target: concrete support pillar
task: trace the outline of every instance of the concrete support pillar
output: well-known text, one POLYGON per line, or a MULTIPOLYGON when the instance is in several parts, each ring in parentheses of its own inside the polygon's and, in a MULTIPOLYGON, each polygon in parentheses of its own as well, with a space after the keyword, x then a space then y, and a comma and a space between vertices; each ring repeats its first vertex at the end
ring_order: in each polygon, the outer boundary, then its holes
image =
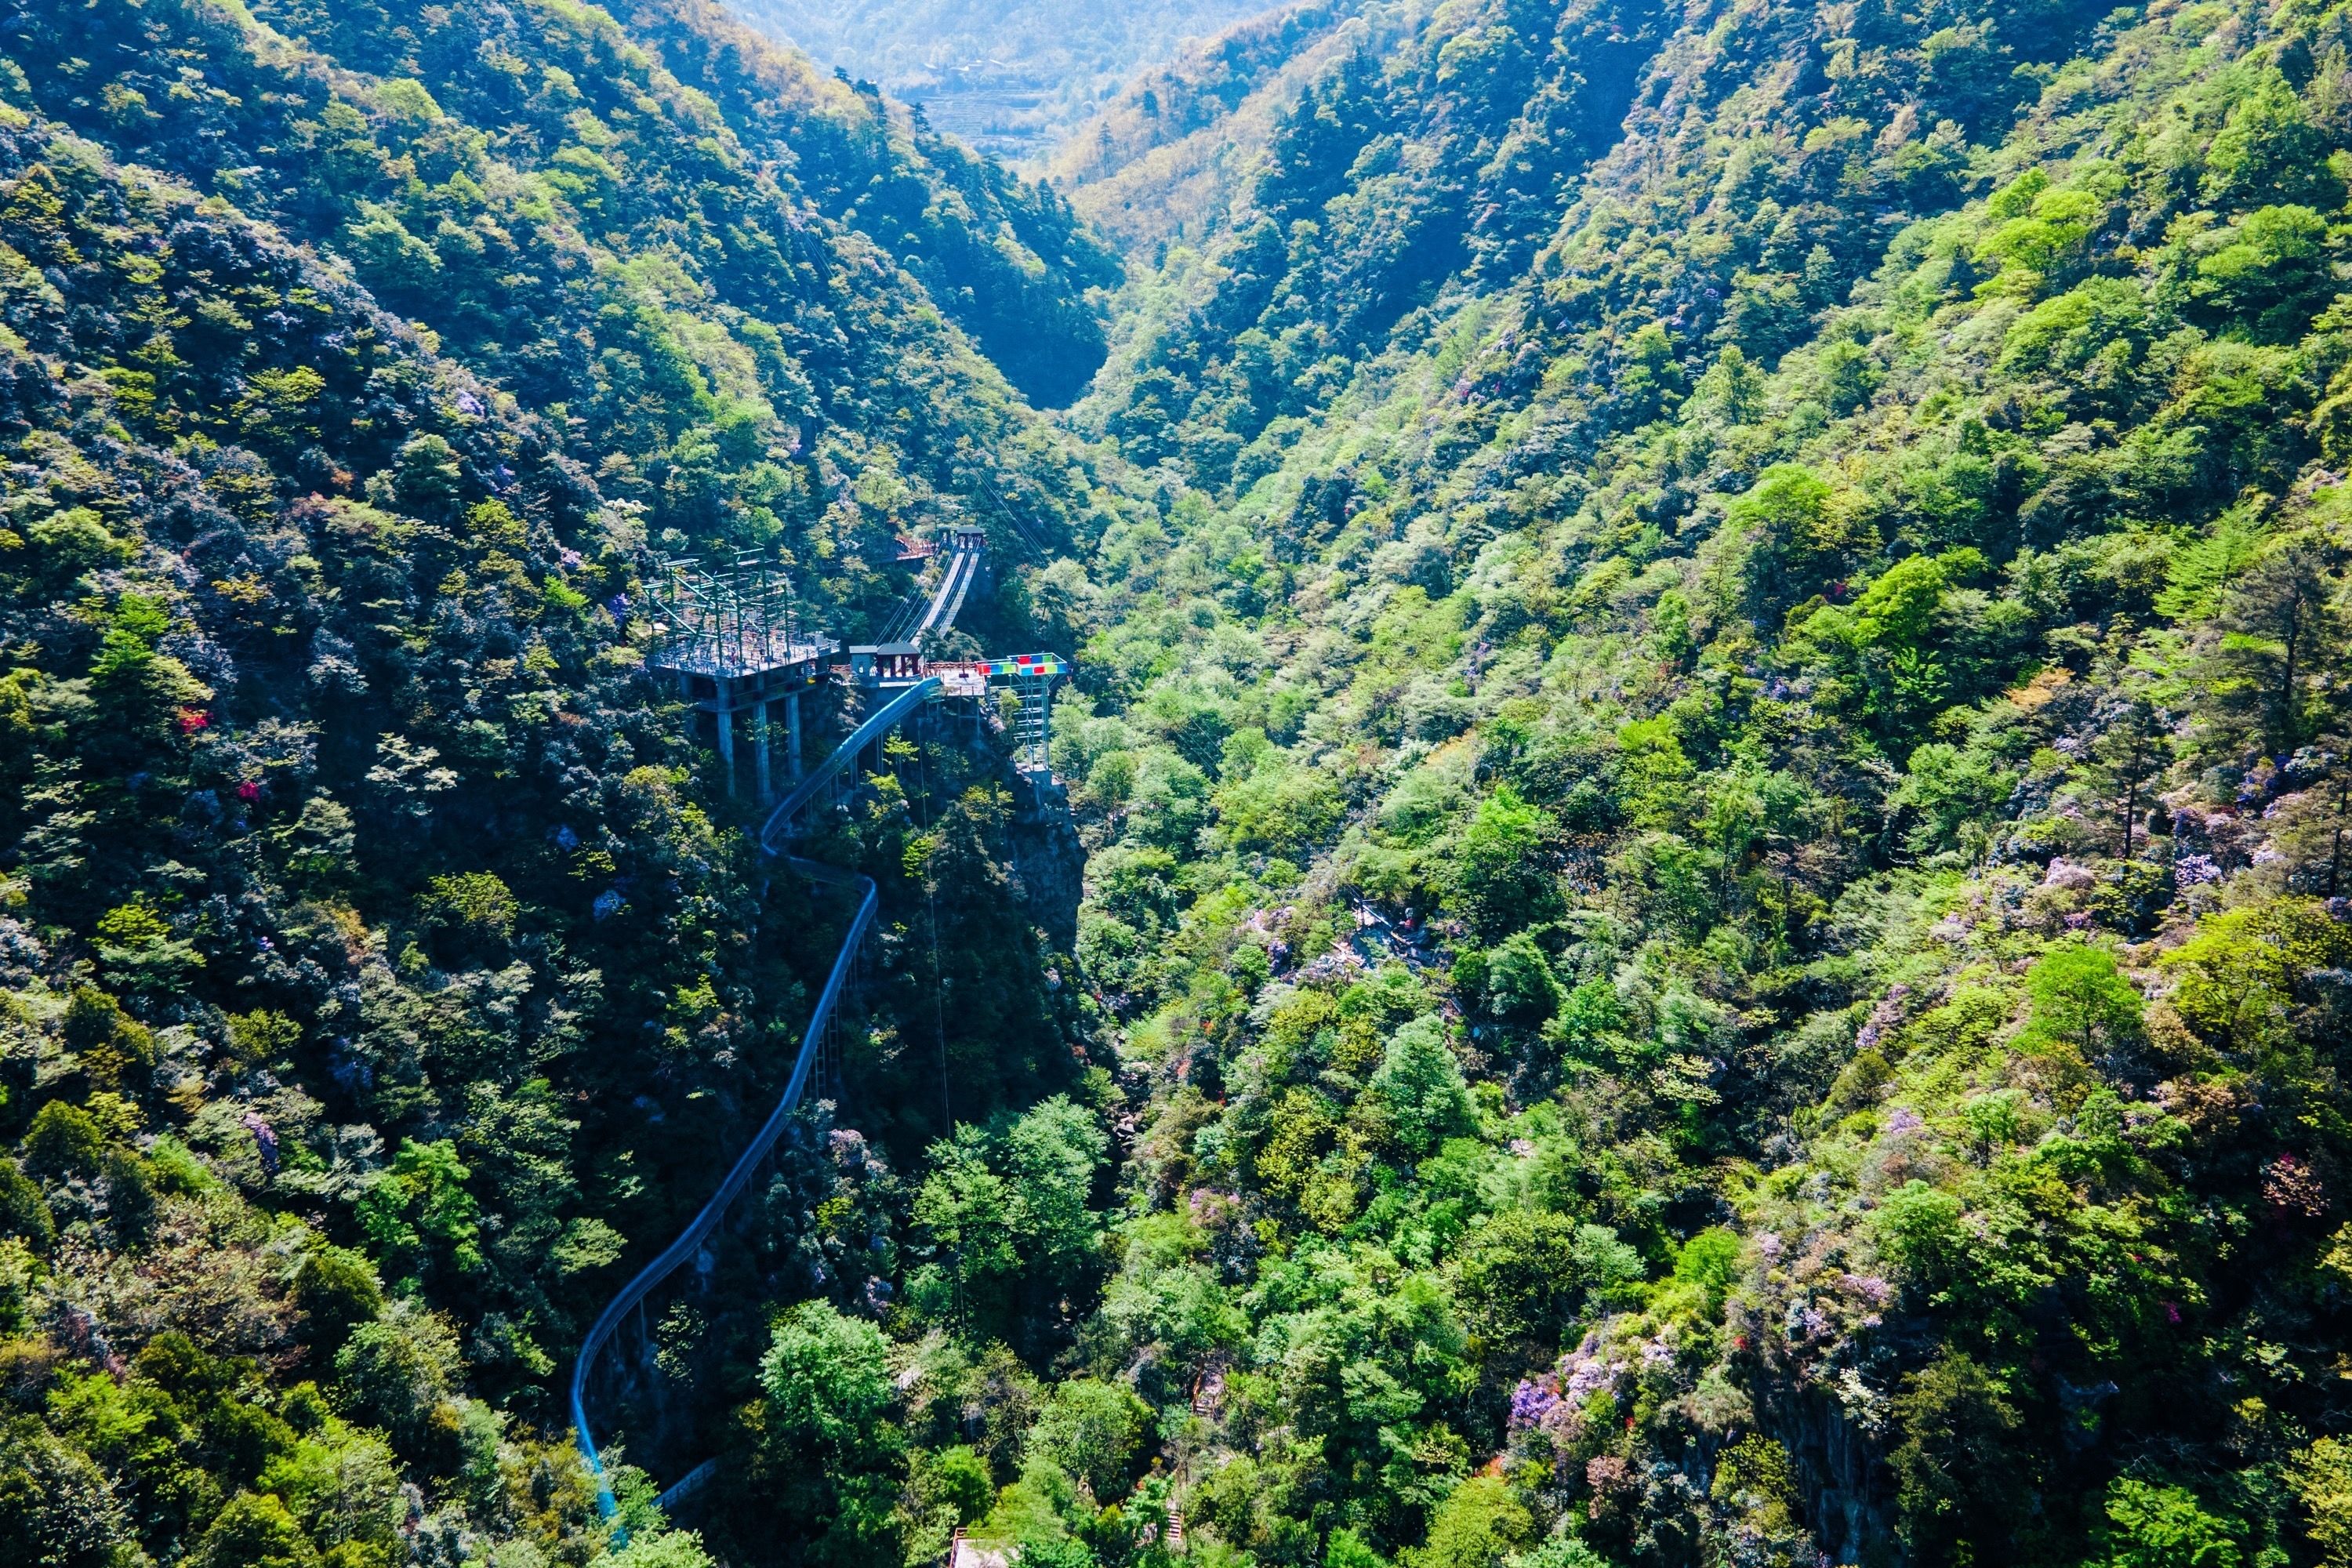
POLYGON ((786 700, 787 767, 789 779, 796 784, 803 777, 801 704, 801 693, 795 692, 786 700))
POLYGON ((715 714, 718 748, 726 791, 730 797, 735 794, 735 778, 732 712, 729 705, 730 682, 721 680, 719 684, 719 705, 715 714))
POLYGON ((770 745, 769 706, 767 702, 761 701, 753 706, 752 728, 755 745, 754 760, 757 799, 763 807, 772 801, 770 745))

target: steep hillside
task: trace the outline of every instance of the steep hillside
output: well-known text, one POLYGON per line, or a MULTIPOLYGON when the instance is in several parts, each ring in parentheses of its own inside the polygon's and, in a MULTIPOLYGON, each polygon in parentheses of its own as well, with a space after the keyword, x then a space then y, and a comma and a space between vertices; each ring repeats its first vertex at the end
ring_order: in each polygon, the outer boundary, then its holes
POLYGON ((1167 58, 1187 37, 1207 37, 1266 7, 1266 0, 1090 0, 1056 5, 1030 0, 730 0, 742 16, 856 78, 871 78, 895 96, 920 105, 929 122, 1008 161, 1046 156, 1067 132, 1138 70, 1167 58))
POLYGON ((1047 176, 1081 214, 1139 254, 1162 253, 1169 243, 1202 239, 1234 223, 1236 203, 1246 201, 1278 116, 1312 83, 1354 55, 1383 52, 1413 26, 1427 6, 1360 5, 1351 0, 1303 0, 1240 24, 1139 76, 1087 123, 1070 132, 1047 163, 1047 176))
MULTIPOLYGON (((808 315, 830 271, 845 265, 880 274, 852 291, 885 297, 902 265, 1030 396, 1054 403, 1076 394, 1100 361, 1100 327, 1084 296, 1120 276, 1055 199, 935 137, 912 136, 880 103, 761 43, 699 0, 663 0, 636 8, 627 33, 603 12, 560 4, 451 7, 273 0, 238 15, 204 4, 149 0, 135 32, 100 10, 18 4, 1 27, 43 112, 308 240, 336 245, 388 306, 423 321, 535 405, 588 403, 581 346, 593 340, 601 259, 642 262, 667 254, 688 288, 720 308, 782 324, 808 315), (819 213, 879 248, 872 255, 834 257, 819 213), (204 60, 197 89, 178 76, 189 59, 204 60)), ((834 324, 835 359, 866 354, 867 367, 941 357, 919 342, 911 308, 834 324)), ((821 409, 839 395, 827 384, 799 392, 796 401, 821 409)), ((981 408, 990 393, 956 384, 947 401, 981 408)), ((656 302, 673 290, 642 274, 631 285, 656 302)), ((885 377, 867 368, 852 377, 852 402, 885 377)))
POLYGON ((2344 268, 2352 20, 2335 5, 1643 5, 1481 0, 1323 79, 1282 115, 1248 205, 1139 289, 1109 369, 1076 416, 1158 476, 1160 519, 1113 527, 1077 618, 1093 630, 1059 745, 1095 854, 1079 949, 1150 1089, 1087 1366, 1160 1408, 1188 1542, 1270 1563, 2340 1563, 2347 1545, 2346 1284, 2347 691, 2344 268))
POLYGON ((688 87, 708 92, 747 146, 793 174, 824 211, 872 236, 975 341, 991 361, 1034 405, 1057 408, 1080 395, 1103 358, 1103 292, 1125 281, 1120 262, 1047 185, 1024 181, 896 106, 886 107, 873 89, 816 82, 803 57, 766 45, 713 5, 674 2, 631 12, 631 24, 688 87))
POLYGON ((0 83, 0 1540, 68 1564, 936 1564, 958 1538, 1027 1568, 2322 1567, 2352 1554, 2352 7, 2300 0, 2084 8, 2047 0, 1502 0, 1291 13, 1148 75, 1109 116, 1095 192, 1138 192, 1130 285, 1065 205, 681 0, 612 16, 558 0, 459 6, 50 3, 9 9, 0 83), (753 855, 681 719, 643 679, 635 599, 655 548, 775 547, 841 630, 866 630, 907 584, 898 530, 976 517, 1001 531, 986 635, 1079 652, 1052 748, 1088 859, 1073 952, 1053 935, 1070 875, 1055 787, 1005 789, 995 739, 967 711, 884 747, 821 851, 880 882, 885 912, 836 1105, 814 1107, 715 1245, 627 1330, 620 1532, 602 1524, 548 1394, 585 1310, 695 1203, 772 1089, 843 911, 753 855), (704 1480, 667 1521, 651 1489, 704 1480))
MULTIPOLYGON (((708 1563, 623 1465, 625 1537, 601 1523, 556 1391, 582 1329, 625 1271, 670 1237, 772 1107, 846 910, 757 855, 680 705, 644 675, 643 580, 656 552, 760 546, 785 559, 813 621, 855 637, 909 586, 894 537, 1017 486, 1031 536, 1094 530, 1087 471, 973 344, 1002 330, 1052 374, 1100 342, 1080 292, 1106 261, 1052 200, 954 149, 893 132, 881 107, 673 9, 635 33, 575 6, 237 9, 161 2, 121 12, 20 5, 0 30, 0 1557, 59 1564, 708 1563), (974 285, 943 310, 920 281, 935 264, 974 285)), ((988 743, 896 749, 829 854, 877 874, 889 952, 856 1043, 873 1156, 852 1166, 800 1152, 735 1231, 793 1289, 856 1303, 895 1279, 893 1161, 972 1117, 1084 1081, 1089 1024, 1017 881, 1024 841, 988 743)), ((1014 558, 977 620, 1022 647, 1044 639, 1014 558)))
POLYGON ((386 1562, 416 1532, 495 1531, 577 1555, 593 1544, 575 1462, 523 1413, 628 1229, 661 1224, 668 1152, 609 1122, 614 1091, 659 1070, 666 1050, 639 1020, 677 1015, 689 1077, 736 1050, 767 1061, 743 998, 792 990, 782 949, 719 943, 720 923, 760 925, 761 895, 683 784, 681 735, 649 703, 603 599, 629 578, 633 535, 544 430, 374 306, 344 273, 192 193, 136 175, 12 108, 5 142, 9 482, 0 573, 6 593, 5 1003, 0 1003, 8 1136, 5 1295, 15 1408, 0 1454, 6 1537, 37 1562, 278 1561, 254 1552, 315 1540, 386 1562), (643 1172, 634 1194, 582 1191, 591 1151, 643 1172), (710 1005, 688 1018, 666 999, 700 990, 710 1005), (627 888, 611 919, 592 918, 604 888, 627 888))

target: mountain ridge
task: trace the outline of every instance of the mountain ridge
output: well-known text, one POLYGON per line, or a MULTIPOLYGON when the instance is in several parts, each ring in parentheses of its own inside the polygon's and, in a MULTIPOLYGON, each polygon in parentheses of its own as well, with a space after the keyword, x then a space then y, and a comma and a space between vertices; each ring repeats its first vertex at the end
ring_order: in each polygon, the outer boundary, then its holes
POLYGON ((1064 205, 693 5, 259 6, 309 39, 274 67, 247 13, 150 0, 131 37, 55 3, 14 9, 0 87, 0 363, 13 415, 0 508, 0 1531, 73 1563, 925 1564, 965 1546, 1044 1567, 1465 1568, 2327 1566, 2352 1551, 2351 1133, 2352 806, 2352 6, 2301 0, 2084 8, 2042 0, 1458 0, 1349 34, 1301 12, 1148 75, 1112 112, 1108 176, 1064 205), (1071 656, 1043 786, 1014 793, 985 717, 952 710, 867 758, 821 853, 880 889, 871 975, 836 1041, 839 1098, 809 1107, 711 1247, 625 1326, 597 1418, 626 1535, 605 1529, 546 1391, 584 1315, 700 1201, 773 1094, 839 913, 757 866, 697 722, 640 673, 656 555, 756 548, 847 638, 889 625, 927 531, 984 525, 998 578, 961 636, 1071 656), (1143 190, 1121 281, 1074 205, 1143 190), (1036 386, 1085 393, 1048 419, 986 357, 992 342, 1036 386), (666 1520, 645 1474, 710 1478, 666 1520))

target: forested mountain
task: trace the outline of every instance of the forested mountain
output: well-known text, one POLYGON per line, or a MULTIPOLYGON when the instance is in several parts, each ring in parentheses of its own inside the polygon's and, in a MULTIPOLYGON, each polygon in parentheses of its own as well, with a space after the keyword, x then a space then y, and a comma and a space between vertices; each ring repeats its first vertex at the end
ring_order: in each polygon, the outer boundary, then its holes
MULTIPOLYGON (((672 1236, 772 1105, 845 910, 760 863, 677 701, 645 679, 642 580, 656 552, 761 548, 787 563, 811 622, 856 637, 908 589, 895 539, 1013 486, 1037 538, 1093 531, 1083 455, 1040 426, 979 344, 1034 386, 1073 388, 1101 353, 1085 290, 1116 270, 1057 202, 692 9, 647 10, 631 32, 581 6, 226 8, 163 0, 141 6, 13 5, 0 24, 0 1557, 28 1563, 583 1563, 613 1550, 555 1391, 584 1325, 622 1275, 672 1236)), ((759 1242, 802 1289, 855 1300, 895 1267, 852 1243, 891 1222, 863 1187, 944 1132, 942 1093, 972 1117, 1078 1081, 1091 1026, 1005 883, 1012 829, 989 757, 940 755, 844 855, 872 859, 897 943, 912 898, 929 942, 894 951, 861 1076, 892 1107, 858 1171, 804 1158, 764 1210, 759 1242), (957 1038, 921 1057, 920 1095, 891 1091, 896 1013, 961 986, 957 1038)), ((977 625, 1020 645, 1037 637, 1010 563, 977 625)), ((631 1563, 702 1561, 633 1500, 631 1563)))
POLYGON ((1186 38, 1213 36, 1234 22, 1268 8, 1268 0, 1080 0, 1055 5, 1040 0, 729 0, 740 15, 823 62, 921 106, 929 122, 1009 160, 1030 160, 1049 154, 1067 132, 1139 69, 1165 58, 1186 38))
POLYGON ((1304 88, 1351 56, 1382 51, 1419 23, 1428 7, 1415 3, 1365 5, 1354 0, 1301 0, 1242 23, 1139 76, 1087 123, 1074 130, 1047 163, 1048 177, 1081 214, 1136 251, 1153 252, 1171 241, 1198 240, 1236 222, 1236 205, 1247 201, 1278 116, 1292 106, 1304 88))
POLYGON ((2347 14, 2326 5, 1491 4, 1445 6, 1416 37, 1339 66, 1283 114, 1246 207, 1142 288, 1080 423, 1155 473, 1164 516, 1103 539, 1061 758, 1095 847, 1081 953, 1149 1081, 1103 1303, 1076 1336, 1087 1369, 1157 1407, 1190 1549, 1321 1563, 2341 1563, 2347 1559, 2347 1031, 2346 385, 2347 14))
MULTIPOLYGON (((61 123, 315 243, 333 239, 387 307, 424 321, 536 405, 583 401, 574 317, 595 308, 565 274, 590 268, 601 251, 623 261, 673 249, 688 269, 684 283, 724 309, 785 325, 794 271, 827 264, 801 240, 820 214, 878 247, 866 265, 905 268, 1031 397, 1059 402, 1082 388, 1100 357, 1101 329, 1084 295, 1119 279, 1117 266, 1052 195, 937 137, 914 132, 879 102, 769 48, 699 0, 666 0, 638 7, 627 34, 599 12, 559 5, 439 8, 288 2, 251 6, 251 23, 214 6, 136 5, 137 28, 109 10, 17 5, 7 28, 32 104, 61 123)), ((846 334, 850 352, 896 363, 901 310, 846 334)), ((833 389, 782 396, 787 417, 833 389)), ((646 278, 635 285, 656 310, 666 289, 646 278)), ((977 411, 988 396, 950 395, 977 411)))
POLYGON ((1132 249, 1133 281, 1069 206, 686 0, 472 5, 19 2, 6 13, 0 115, 0 1537, 39 1563, 933 1564, 961 1534, 1033 1568, 1800 1568, 1804 1565, 2291 1568, 2352 1563, 2352 6, 2292 0, 2085 8, 2050 0, 1496 0, 1293 10, 1142 75, 1063 163, 1132 249), (644 677, 643 584, 657 550, 775 550, 828 625, 863 634, 909 585, 898 532, 975 519, 996 531, 1001 581, 974 633, 1076 654, 1052 751, 1088 860, 1070 952, 1025 839, 1059 795, 1013 796, 980 725, 890 743, 824 849, 881 882, 884 928, 844 1074, 711 1258, 635 1342, 701 1422, 622 1434, 620 1531, 603 1523, 551 1392, 588 1313, 694 1209, 772 1099, 844 913, 757 855, 678 706, 644 677), (704 1454, 709 1479, 666 1521, 649 1496, 704 1454))

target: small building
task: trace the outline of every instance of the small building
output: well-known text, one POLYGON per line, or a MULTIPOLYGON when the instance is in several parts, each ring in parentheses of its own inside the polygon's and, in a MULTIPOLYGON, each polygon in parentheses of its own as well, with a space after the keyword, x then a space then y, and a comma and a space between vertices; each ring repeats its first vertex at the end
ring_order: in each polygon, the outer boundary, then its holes
POLYGON ((861 686, 911 684, 922 678, 923 670, 919 645, 911 641, 850 646, 848 651, 852 679, 861 686))
POLYGON ((1018 1562, 1020 1554, 1017 1544, 1001 1541, 983 1541, 968 1536, 960 1529, 954 1537, 946 1568, 1007 1568, 1018 1562))

